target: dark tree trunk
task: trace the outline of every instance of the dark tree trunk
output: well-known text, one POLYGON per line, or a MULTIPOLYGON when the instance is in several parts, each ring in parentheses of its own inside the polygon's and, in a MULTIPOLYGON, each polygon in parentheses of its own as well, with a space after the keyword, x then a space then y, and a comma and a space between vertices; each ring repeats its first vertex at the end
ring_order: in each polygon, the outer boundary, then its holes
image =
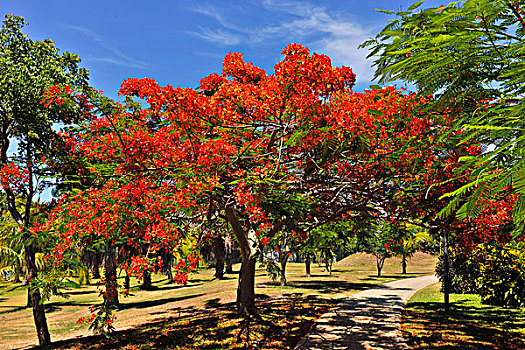
POLYGON ((215 267, 215 277, 219 279, 224 279, 225 256, 225 245, 224 238, 219 233, 219 236, 215 238, 214 246, 214 250, 216 262, 215 267))
POLYGON ((306 274, 307 277, 311 277, 311 261, 310 254, 306 254, 305 260, 306 274))
POLYGON ((173 283, 173 279, 174 280, 172 269, 170 264, 170 267, 165 270, 164 272, 168 280, 168 283, 173 283))
POLYGON ((242 259, 241 269, 239 275, 239 282, 237 290, 237 307, 240 313, 247 315, 258 315, 257 309, 255 305, 255 292, 254 288, 255 284, 255 275, 256 261, 255 257, 250 257, 245 260, 244 255, 242 259))
POLYGON ((225 267, 225 273, 227 274, 231 274, 235 273, 233 271, 233 261, 231 260, 227 260, 227 263, 225 267))
POLYGON ((381 272, 384 265, 385 259, 387 258, 383 257, 376 257, 377 275, 377 277, 381 277, 381 272))
POLYGON ((216 265, 215 268, 215 277, 219 279, 224 279, 225 261, 224 259, 217 259, 216 265))
POLYGON ((30 308, 31 307, 32 307, 31 295, 31 291, 29 287, 29 283, 28 281, 27 296, 27 300, 26 307, 30 308))
POLYGON ((402 274, 406 274, 407 272, 407 259, 406 254, 403 254, 402 259, 402 274))
POLYGON ((168 279, 168 283, 172 283, 173 281, 173 275, 172 271, 173 263, 173 258, 174 260, 173 254, 170 250, 162 249, 161 253, 162 263, 161 273, 165 275, 166 275, 167 279, 168 279))
POLYGON ((101 278, 100 271, 100 265, 102 264, 103 260, 103 256, 101 252, 95 251, 96 252, 92 252, 92 258, 90 263, 91 265, 91 272, 93 279, 99 279, 101 278))
MULTIPOLYGON (((32 200, 34 193, 32 165, 32 152, 30 147, 26 147, 27 165, 28 163, 28 191, 25 197, 25 202, 24 215, 21 214, 17 207, 16 196, 11 187, 4 184, 3 189, 5 193, 6 204, 11 216, 23 230, 23 234, 25 257, 25 262, 27 273, 28 288, 30 291, 28 295, 28 304, 30 304, 33 310, 33 316, 40 346, 47 347, 51 342, 50 334, 48 328, 43 302, 41 300, 40 290, 34 286, 38 274, 38 270, 36 264, 36 250, 28 230, 29 226, 32 221, 31 214, 32 200)), ((8 131, 14 121, 12 118, 4 118, 1 132, 0 149, 0 161, 2 165, 8 164, 7 152, 10 144, 8 131)))
POLYGON ((96 265, 91 266, 91 274, 93 279, 100 279, 101 276, 100 275, 99 265, 98 264, 96 265))
POLYGON ((143 277, 143 281, 141 287, 142 290, 151 290, 152 288, 152 282, 151 273, 148 271, 144 271, 143 277))
POLYGON ((93 279, 100 279, 100 273, 99 269, 101 264, 103 260, 103 256, 100 252, 86 249, 81 252, 81 261, 85 266, 89 268, 91 275, 93 279))
POLYGON ((282 256, 280 260, 281 268, 280 285, 282 286, 286 286, 286 267, 289 256, 287 253, 282 252, 282 256))
POLYGON ((130 286, 130 277, 129 273, 126 272, 124 283, 124 289, 129 292, 130 286))
MULTIPOLYGON (((30 290, 29 297, 29 302, 33 310, 33 316, 37 332, 37 334, 40 346, 48 346, 51 342, 50 334, 48 329, 44 306, 41 302, 41 297, 40 290, 36 288, 37 289, 30 290)), ((28 274, 29 290, 31 288, 37 275, 37 268, 35 260, 35 249, 31 243, 27 243, 25 247, 25 258, 28 274)))
POLYGON ((119 306, 118 292, 117 275, 117 265, 116 248, 112 246, 107 246, 106 251, 104 257, 104 267, 105 271, 104 275, 105 279, 105 285, 106 291, 104 295, 104 306, 110 308, 119 306))
POLYGON ((255 305, 255 292, 254 288, 255 282, 255 274, 256 260, 255 256, 256 252, 256 247, 253 245, 256 240, 255 233, 251 231, 246 231, 240 223, 235 213, 234 207, 228 204, 225 209, 227 220, 231 225, 234 233, 241 248, 242 256, 242 260, 241 269, 239 275, 239 282, 237 292, 237 298, 236 303, 239 312, 245 315, 260 318, 255 305))

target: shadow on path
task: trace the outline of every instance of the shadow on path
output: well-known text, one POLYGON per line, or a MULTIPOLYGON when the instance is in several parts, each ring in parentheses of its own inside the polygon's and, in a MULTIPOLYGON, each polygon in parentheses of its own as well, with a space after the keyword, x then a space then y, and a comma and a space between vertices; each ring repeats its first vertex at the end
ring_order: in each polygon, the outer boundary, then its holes
POLYGON ((426 277, 412 278, 391 282, 366 291, 361 292, 342 302, 318 319, 315 326, 309 334, 298 343, 296 350, 315 349, 350 349, 354 350, 369 349, 409 349, 404 340, 400 328, 400 318, 406 302, 416 291, 436 281, 435 276, 424 276, 426 277))

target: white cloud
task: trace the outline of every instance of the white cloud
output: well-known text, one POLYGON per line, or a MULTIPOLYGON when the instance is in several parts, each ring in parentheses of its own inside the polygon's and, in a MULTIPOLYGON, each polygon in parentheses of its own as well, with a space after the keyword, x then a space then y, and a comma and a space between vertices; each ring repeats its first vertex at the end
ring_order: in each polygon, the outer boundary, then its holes
POLYGON ((324 7, 297 1, 287 1, 265 0, 262 4, 261 11, 268 11, 273 15, 274 21, 262 27, 255 26, 251 27, 239 26, 235 24, 236 9, 222 7, 218 8, 211 5, 195 7, 191 10, 216 20, 218 28, 213 29, 201 27, 199 31, 191 34, 218 45, 226 46, 239 44, 258 45, 284 39, 290 42, 302 42, 308 45, 311 50, 329 55, 334 65, 344 65, 352 67, 359 82, 370 82, 373 76, 373 70, 370 62, 366 59, 367 49, 358 49, 358 45, 365 41, 373 35, 375 28, 368 28, 361 25, 348 16, 330 12, 324 7))
POLYGON ((106 62, 122 66, 137 68, 145 68, 149 67, 149 64, 135 59, 125 54, 121 51, 107 42, 99 35, 95 32, 88 28, 80 26, 72 25, 65 26, 67 29, 76 31, 81 33, 97 43, 113 55, 106 57, 89 57, 90 60, 106 62))
POLYGON ((198 32, 188 32, 197 37, 210 42, 221 45, 226 45, 226 46, 239 44, 242 40, 241 36, 238 35, 229 31, 224 30, 220 28, 215 30, 200 27, 198 32))

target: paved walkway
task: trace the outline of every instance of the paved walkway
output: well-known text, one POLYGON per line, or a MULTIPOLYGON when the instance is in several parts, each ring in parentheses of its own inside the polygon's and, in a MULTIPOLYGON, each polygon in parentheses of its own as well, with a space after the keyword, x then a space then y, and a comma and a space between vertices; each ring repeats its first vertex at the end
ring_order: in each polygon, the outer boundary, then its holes
POLYGON ((314 349, 331 350, 347 349, 356 350, 371 349, 375 350, 392 349, 410 349, 403 338, 400 329, 400 322, 401 314, 408 299, 418 290, 439 280, 434 276, 425 276, 423 277, 404 279, 384 284, 372 289, 360 292, 342 302, 320 317, 311 331, 296 346, 296 350, 314 349))

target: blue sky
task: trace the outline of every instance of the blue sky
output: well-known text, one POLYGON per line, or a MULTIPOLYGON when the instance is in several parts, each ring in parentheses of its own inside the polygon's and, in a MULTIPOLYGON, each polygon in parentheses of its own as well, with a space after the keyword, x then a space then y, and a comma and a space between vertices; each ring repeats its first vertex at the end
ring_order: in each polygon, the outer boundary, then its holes
MULTIPOLYGON (((298 42, 309 47, 313 51, 326 54, 331 57, 334 65, 344 65, 352 67, 357 75, 356 91, 370 86, 373 72, 370 61, 366 60, 367 50, 356 50, 359 44, 377 33, 391 17, 373 10, 377 8, 393 10, 405 9, 415 1, 393 0, 294 1, 288 0, 181 1, 43 0, 0 0, 0 8, 2 15, 9 13, 23 16, 29 24, 24 30, 31 38, 39 40, 46 38, 52 39, 60 50, 79 54, 82 59, 82 65, 90 70, 91 84, 113 99, 122 81, 129 77, 152 77, 162 85, 169 84, 174 86, 197 87, 200 78, 215 72, 220 73, 222 59, 226 53, 232 51, 244 53, 247 60, 271 73, 273 65, 279 60, 282 47, 291 42, 298 42)), ((426 0, 424 7, 438 6, 444 1, 426 0)))

